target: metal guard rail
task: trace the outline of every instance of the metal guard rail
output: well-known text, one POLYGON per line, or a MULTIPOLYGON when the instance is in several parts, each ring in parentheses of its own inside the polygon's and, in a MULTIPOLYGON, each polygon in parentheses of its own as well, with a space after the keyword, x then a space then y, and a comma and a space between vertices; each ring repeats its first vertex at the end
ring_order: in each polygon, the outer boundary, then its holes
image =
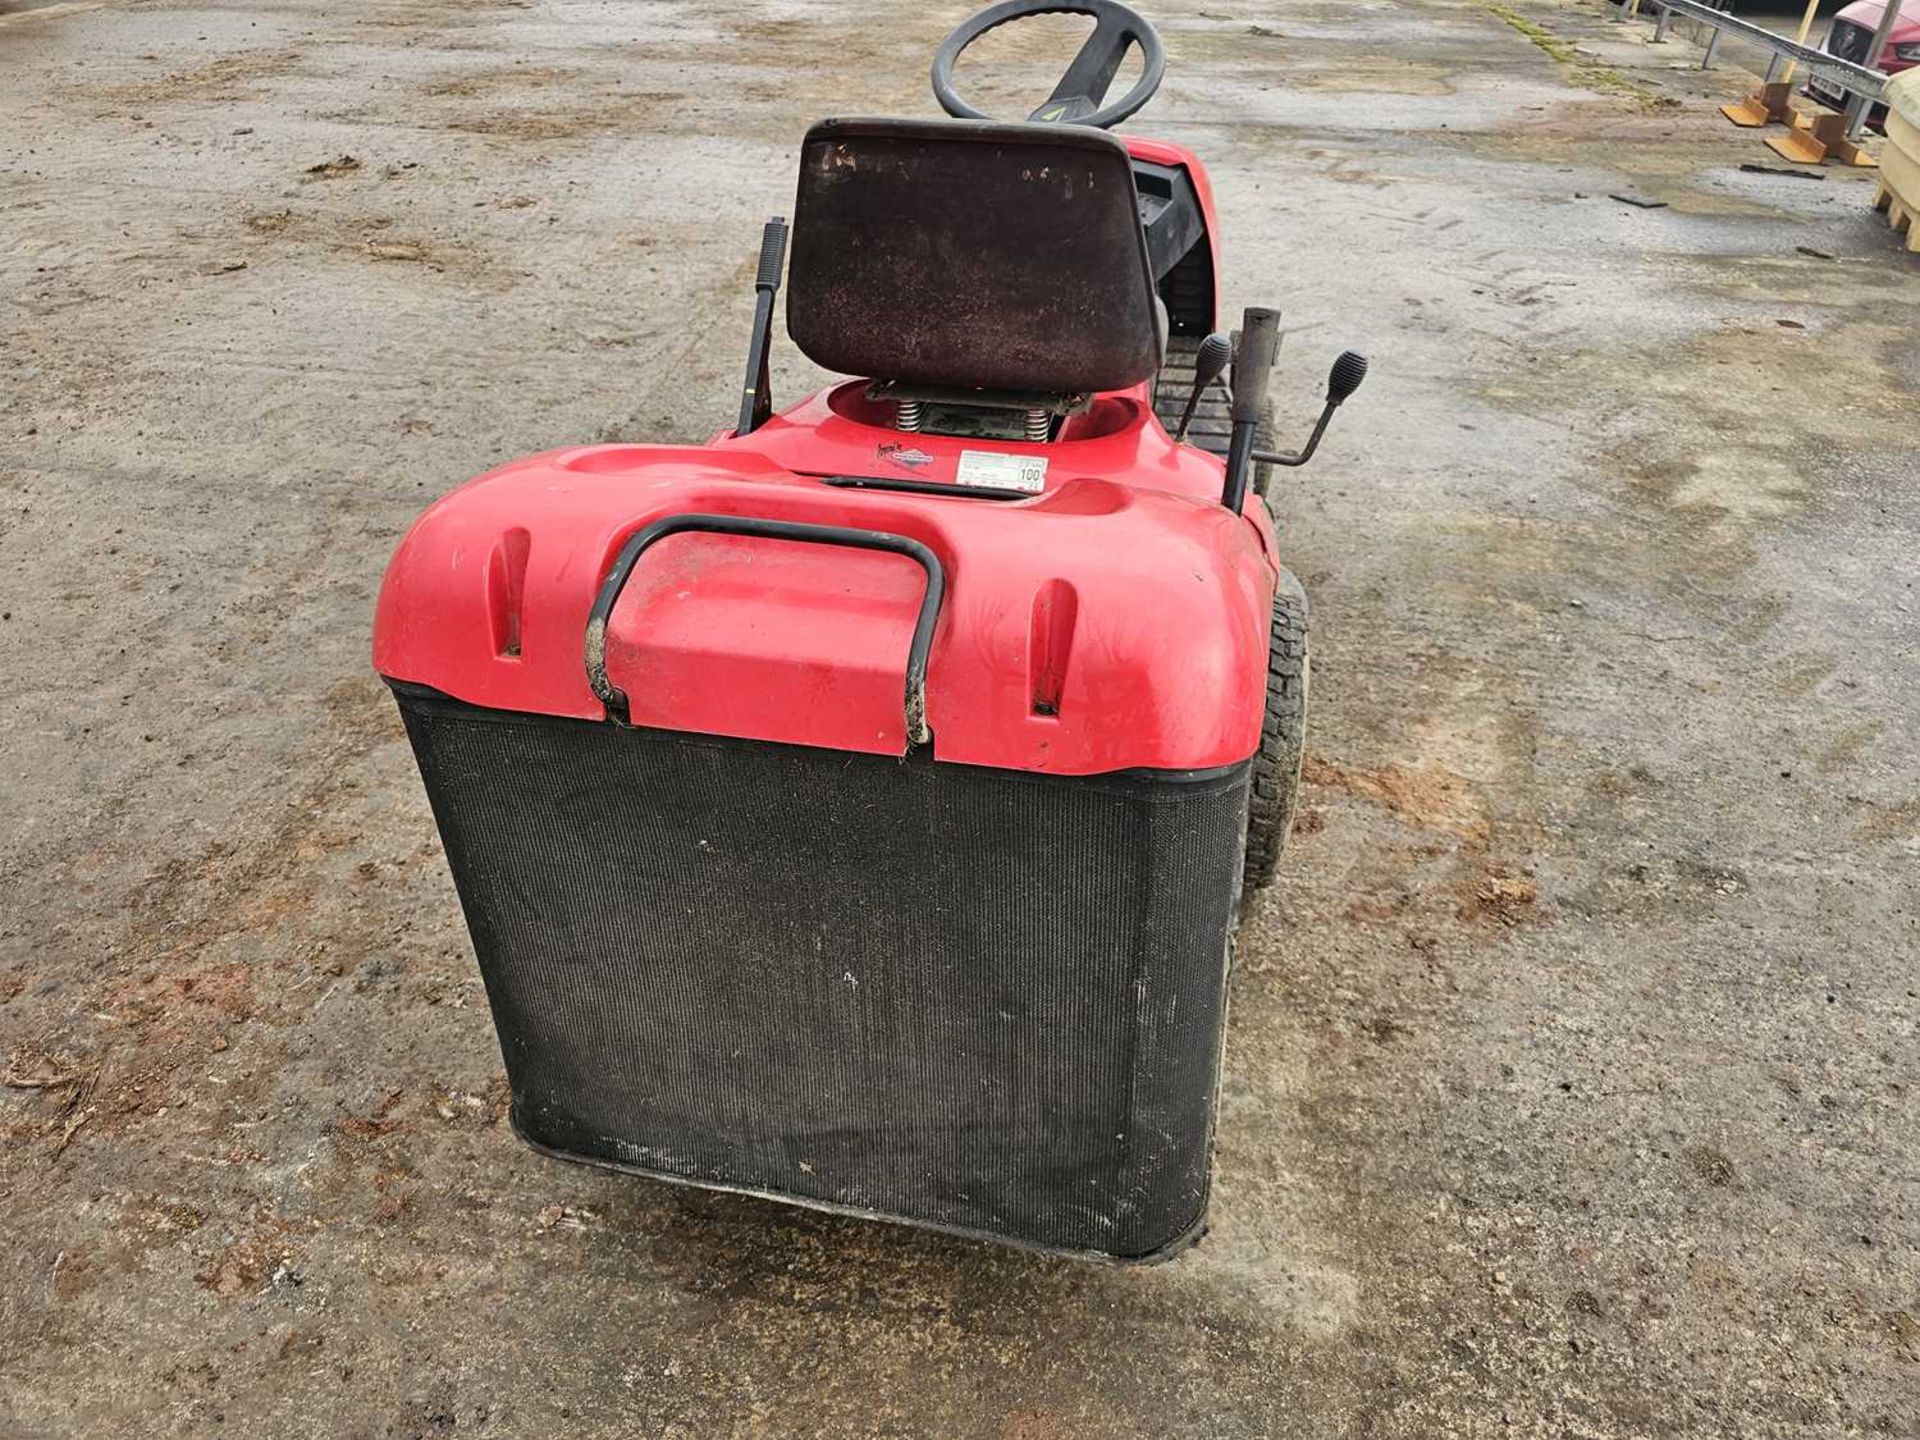
MULTIPOLYGON (((1782 58, 1794 60, 1808 75, 1830 81, 1833 87, 1863 98, 1868 103, 1880 101, 1888 77, 1877 70, 1851 62, 1786 37, 1697 0, 1642 0, 1641 9, 1667 12, 1659 22, 1662 39, 1667 15, 1678 14, 1697 20, 1719 31, 1731 32, 1771 50, 1775 56, 1769 79, 1782 58)), ((1617 19, 1627 20, 1634 0, 1620 0, 1617 19)), ((1707 64, 1711 63, 1713 46, 1709 46, 1707 64)))

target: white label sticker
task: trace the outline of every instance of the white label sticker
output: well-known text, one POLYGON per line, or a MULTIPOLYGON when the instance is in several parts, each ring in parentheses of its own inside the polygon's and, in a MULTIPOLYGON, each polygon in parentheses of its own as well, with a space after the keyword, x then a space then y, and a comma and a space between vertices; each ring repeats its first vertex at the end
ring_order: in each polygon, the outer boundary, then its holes
POLYGON ((1037 494, 1043 489, 1048 463, 1046 457, 982 451, 962 450, 955 478, 959 484, 1037 494))

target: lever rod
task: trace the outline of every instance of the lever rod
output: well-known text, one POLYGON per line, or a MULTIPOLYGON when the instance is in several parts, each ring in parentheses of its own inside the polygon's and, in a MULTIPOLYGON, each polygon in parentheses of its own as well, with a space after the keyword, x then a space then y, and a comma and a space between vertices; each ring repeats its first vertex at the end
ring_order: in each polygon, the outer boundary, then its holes
POLYGON ((1339 407, 1339 401, 1329 401, 1324 406, 1306 444, 1301 450, 1292 452, 1281 452, 1258 450, 1251 452, 1251 459, 1256 462, 1288 467, 1296 467, 1304 465, 1312 458, 1334 414, 1339 407))
POLYGON ((1172 437, 1176 443, 1184 441, 1198 403, 1208 388, 1217 383, 1232 357, 1232 342, 1227 335, 1216 332, 1204 337, 1195 353, 1193 382, 1178 425, 1172 437))
POLYGON ((1312 458, 1335 412, 1359 387, 1368 373, 1368 363, 1365 357, 1353 351, 1345 351, 1337 358, 1329 374, 1328 390, 1323 408, 1306 445, 1301 450, 1293 452, 1253 451, 1251 458, 1256 462, 1291 467, 1303 466, 1312 458))
POLYGON ((1171 438, 1177 442, 1184 442, 1198 403, 1207 390, 1217 385, 1226 388, 1226 382, 1217 377, 1213 380, 1196 384, 1191 391, 1185 403, 1180 420, 1171 438))

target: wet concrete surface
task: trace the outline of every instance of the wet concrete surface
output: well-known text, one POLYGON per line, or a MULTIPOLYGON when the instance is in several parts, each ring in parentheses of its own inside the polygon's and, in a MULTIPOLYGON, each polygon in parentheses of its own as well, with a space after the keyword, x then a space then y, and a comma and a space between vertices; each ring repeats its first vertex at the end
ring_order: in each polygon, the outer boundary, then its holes
MULTIPOLYGON (((424 503, 497 459, 590 437, 699 437, 726 423, 742 351, 759 219, 786 208, 802 129, 824 113, 928 113, 927 56, 966 7, 384 0, 380 6, 145 0, 0 14, 0 819, 0 1435, 1271 1436, 1786 1436, 1920 1433, 1916 969, 1920 272, 1868 206, 1870 178, 1746 173, 1775 157, 1715 114, 1744 77, 1695 71, 1596 4, 1158 2, 1169 80, 1137 127, 1194 145, 1211 164, 1226 228, 1228 301, 1283 306, 1282 412, 1304 425, 1332 354, 1353 344, 1376 363, 1324 454, 1277 496, 1286 552, 1315 597, 1314 728, 1301 833, 1240 935, 1211 1234, 1174 1264, 1107 1270, 614 1177, 537 1158, 511 1137, 488 1013, 412 761, 366 650, 383 561, 424 503)), ((820 378, 782 346, 775 385, 789 399, 820 378)))

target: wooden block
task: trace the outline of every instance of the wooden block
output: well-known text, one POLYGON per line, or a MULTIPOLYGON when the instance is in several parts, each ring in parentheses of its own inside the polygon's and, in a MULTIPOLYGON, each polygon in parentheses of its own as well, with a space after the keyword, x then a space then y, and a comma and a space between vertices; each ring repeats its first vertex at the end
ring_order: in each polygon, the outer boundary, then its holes
POLYGON ((1807 131, 1793 130, 1784 135, 1767 137, 1766 144, 1783 157, 1800 164, 1818 164, 1826 158, 1828 148, 1807 131))
POLYGON ((1720 106, 1721 111, 1730 121, 1744 128, 1755 128, 1766 124, 1786 121, 1791 115, 1791 84, 1787 82, 1774 82, 1765 85, 1740 103, 1720 106))
POLYGON ((1829 150, 1833 150, 1845 140, 1846 117, 1838 112, 1822 111, 1811 115, 1807 129, 1810 135, 1829 150))

